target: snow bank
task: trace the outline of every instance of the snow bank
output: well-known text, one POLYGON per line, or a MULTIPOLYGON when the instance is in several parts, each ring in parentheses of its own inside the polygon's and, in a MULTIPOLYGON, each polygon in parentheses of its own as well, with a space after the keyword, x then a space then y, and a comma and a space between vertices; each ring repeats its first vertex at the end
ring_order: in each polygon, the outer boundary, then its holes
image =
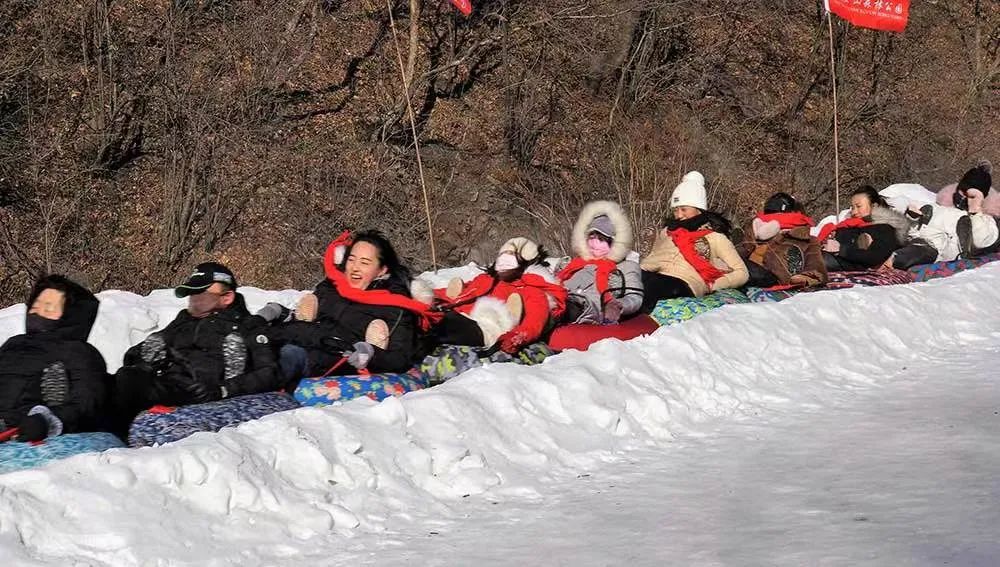
MULTIPOLYGON (((697 435, 706 421, 729 417, 746 418, 783 411, 786 402, 821 405, 825 398, 895 375, 919 353, 932 353, 940 342, 996 340, 1000 311, 978 308, 1000 301, 1000 265, 991 265, 950 278, 916 285, 803 294, 778 304, 732 305, 631 342, 603 341, 586 352, 563 353, 534 368, 499 364, 473 370, 439 387, 376 403, 363 399, 332 408, 303 408, 214 434, 200 434, 168 446, 80 456, 40 469, 0 475, 0 563, 60 565, 73 561, 110 565, 217 564, 264 565, 303 559, 304 550, 318 546, 335 554, 353 533, 382 531, 394 521, 452 515, 463 497, 518 499, 542 497, 545 481, 568 477, 633 448, 662 446, 678 435, 697 435)), ((109 321, 162 324, 169 301, 112 294, 104 316, 109 321)), ((121 326, 117 341, 146 331, 121 326)))

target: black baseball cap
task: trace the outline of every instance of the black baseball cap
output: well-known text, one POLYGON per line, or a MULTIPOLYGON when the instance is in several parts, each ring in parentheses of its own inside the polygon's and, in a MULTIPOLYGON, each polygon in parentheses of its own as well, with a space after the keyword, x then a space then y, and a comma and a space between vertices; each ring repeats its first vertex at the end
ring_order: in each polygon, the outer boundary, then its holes
POLYGON ((213 262, 206 262, 197 265, 194 271, 185 282, 175 289, 175 295, 179 298, 185 297, 203 292, 215 283, 222 283, 234 290, 237 288, 237 283, 232 271, 225 266, 221 264, 213 262))

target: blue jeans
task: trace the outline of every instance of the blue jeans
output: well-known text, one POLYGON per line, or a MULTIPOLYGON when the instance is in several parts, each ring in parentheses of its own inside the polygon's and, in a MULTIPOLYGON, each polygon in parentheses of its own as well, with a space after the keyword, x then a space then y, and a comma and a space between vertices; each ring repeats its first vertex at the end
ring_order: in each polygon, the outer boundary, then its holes
POLYGON ((286 384, 292 385, 296 385, 301 378, 305 377, 308 364, 308 358, 306 349, 297 345, 289 344, 282 346, 279 352, 279 366, 286 384))

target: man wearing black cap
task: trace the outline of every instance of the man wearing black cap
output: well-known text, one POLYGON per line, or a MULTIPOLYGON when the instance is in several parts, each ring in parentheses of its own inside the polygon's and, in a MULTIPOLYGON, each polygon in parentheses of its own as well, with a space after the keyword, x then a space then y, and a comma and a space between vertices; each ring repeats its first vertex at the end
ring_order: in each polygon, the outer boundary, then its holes
POLYGON ((188 297, 188 305, 166 328, 151 335, 125 353, 125 363, 116 376, 118 403, 124 419, 130 421, 137 412, 157 404, 173 406, 207 402, 241 395, 278 390, 283 386, 275 355, 266 339, 259 333, 262 324, 260 318, 251 317, 242 295, 237 292, 236 278, 228 268, 218 263, 209 262, 198 265, 185 282, 175 289, 176 297, 188 297))

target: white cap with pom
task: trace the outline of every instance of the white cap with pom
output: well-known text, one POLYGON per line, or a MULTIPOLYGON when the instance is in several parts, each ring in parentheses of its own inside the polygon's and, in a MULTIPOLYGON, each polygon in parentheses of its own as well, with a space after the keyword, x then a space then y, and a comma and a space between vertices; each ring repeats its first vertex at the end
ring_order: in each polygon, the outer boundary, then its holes
POLYGON ((676 186, 672 194, 669 207, 674 208, 682 206, 688 206, 697 208, 703 210, 707 210, 707 199, 704 176, 699 171, 691 171, 684 175, 680 184, 676 186))

